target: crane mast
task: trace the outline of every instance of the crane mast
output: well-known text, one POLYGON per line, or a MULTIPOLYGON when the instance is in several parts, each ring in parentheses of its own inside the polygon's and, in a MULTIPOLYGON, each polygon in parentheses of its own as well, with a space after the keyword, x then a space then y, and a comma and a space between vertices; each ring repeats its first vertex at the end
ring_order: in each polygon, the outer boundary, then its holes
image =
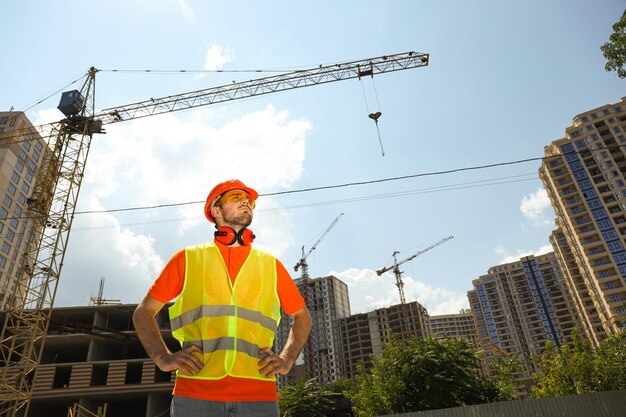
POLYGON ((45 125, 50 129, 47 136, 49 140, 31 197, 27 200, 28 215, 32 220, 24 260, 18 267, 16 283, 6 315, 1 335, 3 368, 0 369, 0 415, 14 416, 22 409, 27 413, 35 371, 41 359, 43 343, 50 321, 51 312, 83 175, 93 133, 101 133, 101 125, 92 118, 95 102, 95 70, 91 68, 79 93, 83 101, 73 114, 55 124, 45 125))
POLYGON ((39 364, 65 254, 93 134, 104 133, 103 125, 245 98, 338 81, 427 66, 429 61, 429 54, 413 52, 321 66, 280 75, 143 101, 95 112, 95 77, 98 70, 91 67, 80 90, 64 93, 63 97, 76 94, 80 99, 73 110, 62 110, 67 117, 61 121, 35 127, 4 132, 0 136, 5 144, 29 140, 36 133, 49 144, 37 176, 33 193, 28 200, 28 214, 34 221, 30 230, 24 263, 18 267, 16 284, 6 314, 0 338, 2 365, 0 369, 0 415, 6 416, 27 415, 35 372, 39 364))

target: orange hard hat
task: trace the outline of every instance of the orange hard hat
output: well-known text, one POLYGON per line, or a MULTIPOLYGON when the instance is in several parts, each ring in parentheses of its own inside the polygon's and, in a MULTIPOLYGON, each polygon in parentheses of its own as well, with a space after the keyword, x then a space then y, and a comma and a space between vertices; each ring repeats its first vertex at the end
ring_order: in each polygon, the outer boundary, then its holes
POLYGON ((215 223, 215 221, 210 214, 210 210, 220 197, 225 193, 232 190, 243 190, 252 200, 256 200, 258 197, 258 193, 253 189, 248 187, 242 182, 236 179, 232 179, 223 182, 215 186, 210 192, 206 200, 204 211, 206 217, 210 222, 215 223))

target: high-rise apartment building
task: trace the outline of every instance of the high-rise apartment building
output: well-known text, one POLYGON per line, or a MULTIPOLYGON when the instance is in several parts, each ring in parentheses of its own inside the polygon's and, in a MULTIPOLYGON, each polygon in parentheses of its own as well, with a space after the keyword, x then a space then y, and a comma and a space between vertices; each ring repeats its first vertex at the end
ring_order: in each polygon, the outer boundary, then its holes
POLYGON ((431 333, 434 338, 442 338, 446 337, 451 338, 465 338, 475 347, 479 347, 477 333, 473 315, 471 309, 465 309, 456 314, 450 314, 430 316, 431 333))
POLYGON ((572 125, 565 129, 565 136, 545 147, 545 158, 539 171, 541 179, 557 216, 557 229, 553 235, 553 244, 557 242, 557 256, 571 288, 577 290, 574 294, 577 310, 584 315, 584 329, 589 337, 596 343, 605 335, 621 331, 626 325, 626 98, 619 103, 603 106, 575 116, 572 125))
POLYGON ((407 341, 410 337, 424 338, 431 335, 430 318, 426 309, 416 301, 411 303, 401 304, 375 310, 371 312, 356 314, 340 319, 341 337, 343 345, 344 373, 346 378, 353 378, 357 373, 357 365, 362 362, 367 369, 371 364, 371 356, 381 359, 383 352, 383 344, 388 341, 391 333, 407 341))
POLYGON ((489 354, 497 353, 516 356, 525 366, 524 372, 518 376, 522 382, 530 383, 532 368, 531 357, 541 354, 548 340, 557 347, 570 342, 572 330, 578 325, 577 317, 571 304, 555 255, 552 252, 544 255, 523 257, 518 261, 489 268, 488 273, 472 281, 474 289, 467 294, 478 332, 480 347, 489 354))
POLYGON ((574 310, 579 320, 579 329, 582 336, 590 340, 596 346, 599 342, 601 336, 605 334, 600 322, 599 316, 592 300, 590 291, 588 289, 593 285, 590 281, 585 282, 585 277, 590 277, 587 275, 583 275, 577 265, 575 259, 576 258, 567 240, 559 219, 556 219, 557 230, 553 231, 549 239, 554 250, 557 261, 560 265, 563 276, 563 283, 568 290, 574 310))
POLYGON ((35 180, 47 146, 23 112, 0 112, 0 270, 0 309, 5 309, 11 302, 11 296, 22 271, 21 267, 29 250, 28 245, 33 229, 33 221, 29 219, 27 211, 28 207, 28 200, 31 196, 35 184, 35 180), (18 130, 23 133, 16 136, 18 130))
MULTIPOLYGON (((327 276, 307 280, 306 285, 301 277, 294 281, 303 295, 308 292, 307 306, 313 318, 311 334, 304 348, 303 355, 305 372, 308 379, 315 378, 318 384, 324 384, 336 381, 343 377, 343 361, 339 325, 339 319, 350 316, 350 308, 348 288, 346 284, 334 276, 327 276), (308 288, 303 287, 308 284, 308 288)), ((286 342, 291 321, 283 314, 279 328, 276 335, 275 346, 277 351, 280 351, 286 342)), ((288 381, 290 377, 281 379, 288 381)))

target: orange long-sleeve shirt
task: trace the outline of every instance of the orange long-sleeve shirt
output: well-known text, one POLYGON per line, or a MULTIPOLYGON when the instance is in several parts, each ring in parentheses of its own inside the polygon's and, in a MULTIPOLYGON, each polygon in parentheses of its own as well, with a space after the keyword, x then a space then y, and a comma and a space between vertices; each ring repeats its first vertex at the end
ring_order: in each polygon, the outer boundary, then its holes
MULTIPOLYGON (((227 376, 219 380, 207 380, 183 378, 177 378, 174 386, 173 395, 177 395, 214 401, 232 402, 237 401, 277 401, 276 384, 272 381, 263 381, 252 379, 227 376)), ((177 297, 182 291, 185 275, 185 253, 184 249, 174 254, 148 292, 149 295, 161 302, 166 303, 177 297)), ((304 301, 295 284, 282 264, 276 259, 277 281, 277 290, 283 311, 288 314, 292 314, 304 307, 304 301)), ((250 252, 251 246, 241 246, 232 248, 215 241, 216 246, 218 247, 226 265, 232 281, 234 282, 238 273, 250 252)))

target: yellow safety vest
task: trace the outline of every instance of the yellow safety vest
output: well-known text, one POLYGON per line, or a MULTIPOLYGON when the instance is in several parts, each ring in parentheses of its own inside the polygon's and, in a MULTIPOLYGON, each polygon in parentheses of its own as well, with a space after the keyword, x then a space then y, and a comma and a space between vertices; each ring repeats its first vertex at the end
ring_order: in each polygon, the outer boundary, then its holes
POLYGON ((205 366, 192 377, 177 371, 177 377, 219 380, 227 375, 275 382, 276 377, 268 378, 259 373, 258 361, 263 358, 258 351, 262 348, 271 348, 280 319, 280 303, 277 292, 276 262, 273 256, 253 248, 240 270, 233 285, 219 249, 212 242, 185 248, 186 267, 183 290, 169 310, 172 333, 183 348, 193 344, 201 347, 203 354, 196 354, 205 366))

